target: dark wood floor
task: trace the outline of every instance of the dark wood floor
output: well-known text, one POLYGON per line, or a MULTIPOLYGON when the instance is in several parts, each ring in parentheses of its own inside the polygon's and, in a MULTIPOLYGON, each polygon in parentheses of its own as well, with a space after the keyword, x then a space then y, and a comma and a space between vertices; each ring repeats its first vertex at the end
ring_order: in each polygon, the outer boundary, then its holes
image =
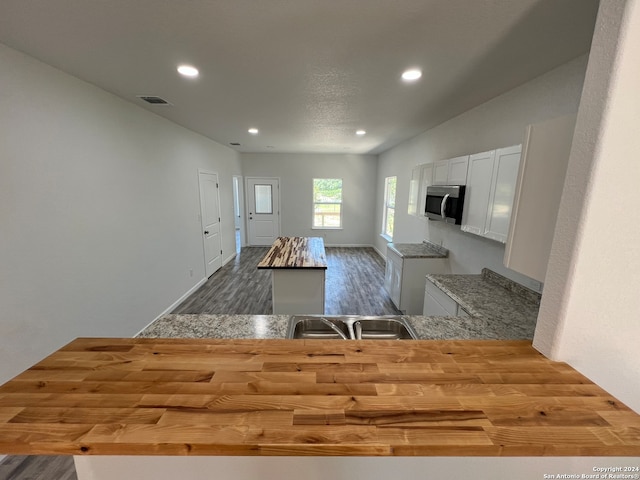
MULTIPOLYGON (((372 247, 327 247, 326 252, 328 265, 325 286, 325 314, 330 315, 358 314, 363 315, 394 315, 400 313, 395 307, 383 287, 385 263, 372 247)), ((211 276, 204 285, 181 303, 172 313, 272 314, 271 285, 271 270, 257 270, 256 265, 268 251, 268 247, 245 247, 234 259, 211 276)))
MULTIPOLYGON (((325 314, 330 315, 360 314, 365 315, 392 315, 399 314, 383 287, 385 265, 383 259, 371 248, 355 248, 327 247, 326 252, 328 265, 325 286, 325 314)), ((237 254, 236 258, 212 275, 203 286, 182 302, 172 313, 272 314, 271 290, 271 271, 259 270, 255 266, 268 251, 267 247, 245 247, 237 254)), ((8 456, 0 465, 0 480, 77 480, 72 457, 56 456, 8 456)))
POLYGON ((0 464, 0 480, 77 480, 73 458, 70 456, 7 456, 0 464))

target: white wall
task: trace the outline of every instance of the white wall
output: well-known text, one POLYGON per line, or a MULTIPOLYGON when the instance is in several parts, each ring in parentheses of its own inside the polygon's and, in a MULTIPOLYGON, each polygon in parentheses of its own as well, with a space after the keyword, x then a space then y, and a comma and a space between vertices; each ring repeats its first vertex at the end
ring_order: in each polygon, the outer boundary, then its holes
POLYGON ((0 44, 0 227, 0 384, 77 336, 132 336, 205 277, 199 211, 198 168, 216 171, 220 174, 224 258, 235 253, 231 176, 242 172, 236 152, 167 121, 136 106, 0 44))
POLYGON ((533 345, 550 358, 567 362, 635 410, 640 413, 640 356, 638 346, 640 335, 640 226, 637 209, 640 204, 640 138, 638 134, 640 123, 640 97, 637 92, 640 79, 640 2, 636 0, 601 0, 599 13, 566 178, 536 332, 533 345))
MULTIPOLYGON (((377 183, 376 233, 380 231, 385 176, 397 175, 398 179, 396 219, 394 242, 416 242, 425 239, 442 244, 449 249, 453 273, 479 273, 483 267, 488 267, 526 285, 531 285, 527 278, 504 267, 503 262, 504 248, 502 244, 463 232, 457 227, 407 215, 408 191, 412 167, 418 164, 432 162, 461 155, 476 153, 501 147, 522 143, 526 126, 531 123, 575 112, 578 108, 587 60, 587 56, 582 56, 502 95, 497 97, 387 151, 380 156, 377 183)), ((386 241, 376 234, 376 247, 384 254, 386 241)))
POLYGON ((318 154, 277 154, 241 154, 241 160, 244 177, 279 177, 281 198, 281 234, 287 236, 325 236, 325 245, 372 245, 373 240, 371 230, 374 219, 374 206, 376 199, 375 187, 377 166, 377 156, 365 155, 318 154), (313 212, 312 193, 313 178, 343 178, 343 230, 315 230, 311 229, 313 212))

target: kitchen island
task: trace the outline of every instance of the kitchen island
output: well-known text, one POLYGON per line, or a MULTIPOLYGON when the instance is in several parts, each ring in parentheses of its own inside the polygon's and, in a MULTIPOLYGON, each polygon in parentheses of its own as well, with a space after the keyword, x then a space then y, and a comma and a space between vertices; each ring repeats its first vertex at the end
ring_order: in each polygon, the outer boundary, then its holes
MULTIPOLYGON (((314 341, 263 339, 112 338, 75 340, 0 388, 0 453, 75 455, 79 479, 135 478, 141 479, 198 478, 235 478, 388 478, 393 474, 418 476, 425 471, 437 471, 437 478, 465 478, 465 470, 492 470, 491 476, 473 478, 542 478, 543 473, 562 471, 563 460, 591 469, 593 465, 627 464, 608 456, 640 456, 640 417, 566 364, 550 361, 531 348, 530 341, 426 341, 314 341)), ((281 325, 284 318, 274 317, 274 325, 281 325)))
POLYGON ((272 269, 272 301, 274 314, 324 314, 325 276, 327 265, 323 239, 319 237, 278 237, 265 256, 258 264, 257 269, 272 269))

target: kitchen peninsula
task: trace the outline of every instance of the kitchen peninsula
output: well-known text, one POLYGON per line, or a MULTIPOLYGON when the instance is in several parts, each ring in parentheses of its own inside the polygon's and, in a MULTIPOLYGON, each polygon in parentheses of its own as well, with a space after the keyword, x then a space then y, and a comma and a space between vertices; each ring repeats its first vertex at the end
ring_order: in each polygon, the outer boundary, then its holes
POLYGON ((323 239, 319 237, 278 237, 265 256, 258 264, 257 269, 272 269, 272 289, 273 313, 277 315, 282 314, 324 314, 325 276, 327 265, 323 239))
POLYGON ((216 478, 240 480, 252 478, 312 479, 387 478, 394 473, 404 478, 420 476, 420 472, 437 471, 441 479, 465 478, 464 469, 480 470, 491 465, 498 470, 489 477, 497 480, 539 478, 547 471, 562 471, 563 460, 585 469, 602 464, 627 465, 619 457, 640 456, 640 417, 612 396, 564 363, 550 361, 534 350, 528 340, 510 341, 411 340, 407 341, 334 341, 186 338, 90 338, 74 340, 0 388, 0 453, 75 455, 79 479, 133 478, 162 480, 173 478, 206 479, 215 471, 216 478))

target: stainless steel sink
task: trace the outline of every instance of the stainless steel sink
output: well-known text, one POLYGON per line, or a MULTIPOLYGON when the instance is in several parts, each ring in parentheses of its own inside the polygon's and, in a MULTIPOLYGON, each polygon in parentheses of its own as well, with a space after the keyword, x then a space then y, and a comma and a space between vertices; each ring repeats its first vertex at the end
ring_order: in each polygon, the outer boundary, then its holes
POLYGON ((294 339, 377 339, 382 340, 417 339, 417 335, 405 317, 399 316, 341 316, 299 315, 291 317, 287 334, 287 338, 294 339))

